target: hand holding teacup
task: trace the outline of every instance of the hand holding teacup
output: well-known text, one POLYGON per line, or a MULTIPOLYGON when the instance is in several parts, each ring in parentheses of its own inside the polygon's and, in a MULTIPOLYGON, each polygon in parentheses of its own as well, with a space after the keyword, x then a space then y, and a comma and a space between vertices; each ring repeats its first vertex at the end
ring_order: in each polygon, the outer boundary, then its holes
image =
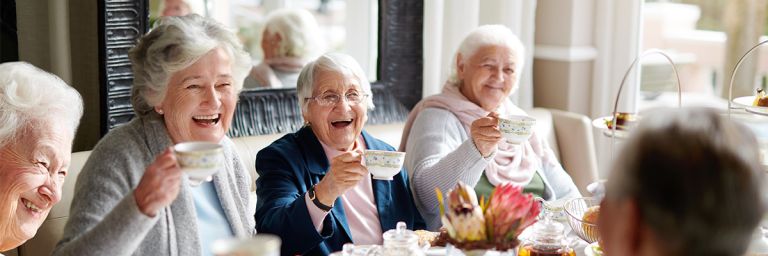
POLYGON ((146 215, 152 217, 161 209, 169 205, 175 200, 179 193, 182 173, 175 156, 170 147, 158 155, 154 162, 147 167, 138 185, 134 191, 134 198, 140 211, 146 215))
POLYGON ((368 171, 362 163, 362 158, 363 152, 359 150, 355 150, 342 153, 331 160, 329 170, 319 183, 315 185, 315 192, 318 199, 325 205, 332 205, 335 200, 344 193, 355 186, 362 179, 368 177, 368 171))
POLYGON ((493 153, 497 146, 498 142, 502 139, 502 135, 499 129, 499 115, 495 112, 491 112, 485 117, 479 118, 472 122, 470 129, 470 134, 475 146, 483 157, 487 157, 493 153))

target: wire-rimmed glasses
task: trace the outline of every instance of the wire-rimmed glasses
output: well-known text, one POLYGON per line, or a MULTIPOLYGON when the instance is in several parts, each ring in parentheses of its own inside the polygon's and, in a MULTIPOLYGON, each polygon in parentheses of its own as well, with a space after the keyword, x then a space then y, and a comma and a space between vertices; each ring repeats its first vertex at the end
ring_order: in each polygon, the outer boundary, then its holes
MULTIPOLYGON (((338 104, 342 98, 340 94, 332 93, 325 93, 317 96, 309 97, 305 98, 305 100, 315 100, 319 105, 324 106, 330 106, 338 104)), ((363 102, 369 95, 367 94, 363 94, 356 92, 350 92, 345 94, 343 98, 344 98, 349 105, 357 105, 363 102)))

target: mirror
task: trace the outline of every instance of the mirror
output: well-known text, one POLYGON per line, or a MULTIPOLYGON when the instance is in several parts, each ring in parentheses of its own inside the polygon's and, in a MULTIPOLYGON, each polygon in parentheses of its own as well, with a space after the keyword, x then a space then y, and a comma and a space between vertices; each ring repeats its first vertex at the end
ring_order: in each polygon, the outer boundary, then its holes
MULTIPOLYGON (((423 58, 422 52, 423 18, 423 1, 405 0, 382 0, 372 3, 368 1, 343 0, 282 0, 277 3, 295 2, 299 6, 307 5, 310 11, 321 13, 324 8, 329 12, 343 7, 346 12, 341 16, 351 23, 364 24, 358 20, 373 17, 370 24, 362 26, 376 28, 366 32, 330 32, 345 35, 343 45, 363 45, 369 48, 345 48, 368 72, 372 82, 373 98, 376 108, 369 113, 368 125, 405 121, 408 111, 421 99, 423 58), (356 13, 353 19, 351 11, 363 8, 373 11, 356 13), (350 49, 361 49, 358 56, 350 49), (328 3, 327 7, 321 7, 322 2, 328 3), (365 38, 359 33, 372 35, 365 38)), ((112 128, 133 118, 133 112, 130 103, 130 90, 132 75, 127 53, 139 37, 149 29, 151 2, 147 0, 99 0, 99 20, 103 22, 99 27, 102 104, 102 135, 112 128)), ((241 93, 230 133, 233 137, 290 132, 300 128, 303 124, 295 88, 268 88, 267 89, 245 90, 241 93)), ((205 4, 205 12, 216 13, 228 5, 222 3, 247 3, 256 11, 270 0, 198 0, 205 4)), ((237 12, 241 11, 247 7, 238 7, 237 12)), ((329 22, 331 27, 340 24, 329 22)), ((259 58, 258 54, 254 54, 254 59, 259 58)))
POLYGON ((343 52, 357 59, 370 81, 376 81, 376 75, 378 16, 378 4, 372 1, 326 0, 165 0, 150 0, 150 27, 160 16, 176 16, 194 13, 214 19, 233 29, 241 40, 246 51, 250 53, 253 65, 253 69, 243 85, 246 90, 254 90, 274 88, 295 88, 299 71, 304 64, 325 52, 343 52))

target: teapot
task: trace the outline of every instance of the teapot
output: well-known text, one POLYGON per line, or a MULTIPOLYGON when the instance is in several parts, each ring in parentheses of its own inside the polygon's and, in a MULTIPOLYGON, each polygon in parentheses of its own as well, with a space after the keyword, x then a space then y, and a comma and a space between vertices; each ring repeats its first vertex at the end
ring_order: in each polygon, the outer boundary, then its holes
POLYGON ((575 256, 575 250, 570 246, 565 238, 565 227, 561 223, 554 221, 548 216, 532 226, 532 232, 529 238, 524 241, 520 246, 518 252, 518 256, 575 256))

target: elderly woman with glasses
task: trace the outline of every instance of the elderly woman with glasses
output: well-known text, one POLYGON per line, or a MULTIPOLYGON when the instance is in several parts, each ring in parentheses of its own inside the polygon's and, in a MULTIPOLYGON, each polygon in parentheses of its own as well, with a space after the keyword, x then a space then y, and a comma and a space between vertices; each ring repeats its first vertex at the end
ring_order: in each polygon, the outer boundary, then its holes
POLYGON ((285 136, 259 152, 256 161, 256 168, 260 178, 256 181, 258 201, 256 209, 257 231, 264 233, 273 233, 282 237, 282 255, 326 255, 334 251, 340 251, 344 243, 367 244, 382 244, 382 232, 394 228, 398 221, 405 221, 410 229, 424 228, 424 223, 413 202, 408 185, 407 173, 403 168, 391 181, 373 180, 363 162, 363 151, 367 149, 395 151, 393 147, 362 130, 367 118, 367 111, 373 108, 370 84, 356 61, 347 55, 330 53, 323 56, 305 66, 299 77, 298 96, 306 126, 296 132, 285 136))

